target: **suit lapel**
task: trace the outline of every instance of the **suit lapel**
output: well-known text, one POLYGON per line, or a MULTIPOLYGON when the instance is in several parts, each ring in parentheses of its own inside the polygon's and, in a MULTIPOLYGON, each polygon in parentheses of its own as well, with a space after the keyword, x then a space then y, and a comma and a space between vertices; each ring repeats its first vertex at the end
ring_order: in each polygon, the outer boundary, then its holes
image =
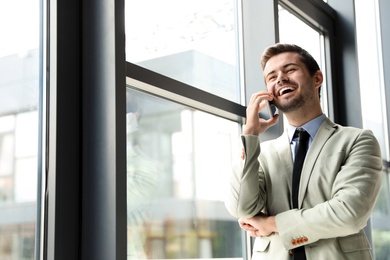
POLYGON ((327 118, 326 118, 320 127, 314 139, 309 148, 303 167, 301 176, 299 192, 298 199, 298 208, 302 207, 303 200, 306 193, 307 188, 309 180, 311 175, 316 161, 324 145, 334 132, 337 126, 327 118))
POLYGON ((289 194, 291 194, 292 182, 292 176, 293 166, 291 149, 290 142, 288 136, 287 131, 284 131, 284 134, 277 139, 277 150, 279 158, 281 165, 280 169, 282 170, 285 177, 287 181, 289 190, 289 194))

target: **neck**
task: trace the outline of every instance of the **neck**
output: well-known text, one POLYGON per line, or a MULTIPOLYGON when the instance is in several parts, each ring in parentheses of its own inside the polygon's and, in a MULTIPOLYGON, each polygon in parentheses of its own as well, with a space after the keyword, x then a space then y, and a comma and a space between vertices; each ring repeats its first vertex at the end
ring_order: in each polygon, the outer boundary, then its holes
POLYGON ((322 108, 318 107, 314 109, 300 109, 298 110, 285 113, 285 115, 290 125, 297 127, 301 126, 319 116, 322 114, 322 108))

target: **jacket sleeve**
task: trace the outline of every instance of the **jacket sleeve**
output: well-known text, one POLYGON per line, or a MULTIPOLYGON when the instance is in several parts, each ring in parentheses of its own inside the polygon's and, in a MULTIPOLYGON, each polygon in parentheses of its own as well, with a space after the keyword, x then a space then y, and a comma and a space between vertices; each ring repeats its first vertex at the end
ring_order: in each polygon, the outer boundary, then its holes
POLYGON ((257 136, 247 135, 249 136, 241 136, 244 154, 241 161, 236 164, 233 170, 228 187, 227 196, 225 201, 225 205, 230 214, 238 218, 243 217, 253 217, 264 208, 266 201, 265 180, 263 172, 259 171, 260 167, 258 158, 260 153, 260 144, 257 136))
POLYGON ((327 173, 335 176, 331 192, 332 195, 330 199, 311 208, 295 209, 283 212, 276 215, 276 222, 280 236, 286 249, 290 249, 317 241, 323 239, 346 236, 356 233, 364 228, 371 214, 381 187, 381 176, 382 164, 379 145, 377 141, 370 131, 362 131, 357 137, 349 151, 342 151, 346 154, 338 156, 345 159, 337 173, 327 173), (294 243, 298 238, 299 244, 294 243), (300 236, 304 238, 299 240, 300 236))

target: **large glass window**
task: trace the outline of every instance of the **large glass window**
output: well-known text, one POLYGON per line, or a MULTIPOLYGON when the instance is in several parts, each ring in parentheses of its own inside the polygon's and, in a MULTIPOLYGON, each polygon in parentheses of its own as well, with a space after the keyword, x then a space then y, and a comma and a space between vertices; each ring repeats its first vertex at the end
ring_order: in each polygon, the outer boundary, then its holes
MULTIPOLYGON (((356 0, 355 4, 357 36, 357 42, 359 62, 359 77, 360 85, 363 126, 373 131, 379 142, 381 147, 382 155, 385 161, 389 162, 389 133, 387 127, 387 120, 383 71, 382 51, 380 31, 378 1, 368 1, 356 0)), ((388 163, 384 166, 382 187, 372 218, 372 226, 373 244, 375 259, 380 260, 388 259, 390 254, 390 176, 388 163)))
POLYGON ((240 124, 189 108, 185 106, 128 88, 127 93, 127 179, 128 259, 163 259, 234 258, 242 256, 241 232, 236 219, 230 216, 224 205, 225 190, 232 168, 232 163, 237 156, 240 124))
MULTIPOLYGON (((155 259, 242 258, 242 234, 236 220, 227 211, 224 205, 225 192, 231 171, 233 158, 239 158, 234 154, 238 149, 239 123, 200 111, 156 96, 152 93, 140 92, 128 85, 127 96, 127 171, 128 259, 155 259)), ((215 1, 199 0, 163 0, 126 0, 126 60, 137 65, 206 92, 234 102, 240 103, 239 64, 239 51, 237 21, 237 0, 219 0, 215 1)))
POLYGON ((182 82, 230 100, 236 102, 240 102, 239 89, 239 76, 237 18, 237 5, 236 0, 147 0, 126 0, 126 60, 182 82))
POLYGON ((0 46, 0 259, 35 259, 36 232, 37 228, 38 160, 38 129, 39 75, 40 71, 39 44, 40 33, 39 26, 40 4, 39 0, 0 0, 0 33, 1 37, 0 46))
MULTIPOLYGON (((206 97, 217 95, 237 104, 241 103, 240 93, 252 88, 252 78, 257 78, 250 71, 254 63, 239 58, 240 48, 259 57, 259 44, 240 46, 239 31, 243 33, 243 40, 262 43, 254 34, 262 35, 264 42, 272 42, 276 36, 272 34, 273 28, 269 27, 267 33, 252 28, 263 28, 250 26, 239 28, 238 24, 244 24, 241 15, 248 19, 264 15, 265 10, 249 8, 237 0, 198 1, 190 0, 148 0, 144 1, 126 0, 126 60, 130 63, 128 72, 127 107, 127 187, 128 259, 172 259, 227 258, 240 259, 249 254, 250 248, 243 247, 243 236, 235 218, 230 216, 223 204, 224 192, 237 153, 241 121, 233 122, 223 118, 218 112, 213 115, 199 111, 193 101, 204 104, 196 97, 186 96, 184 103, 179 100, 184 97, 175 88, 185 87, 190 92, 195 88, 203 90, 206 97), (245 79, 240 77, 240 63, 245 66, 245 79), (182 82, 172 87, 166 77, 182 82), (160 95, 160 91, 169 91, 168 95, 160 95), (141 87, 131 83, 140 81, 141 87), (148 77, 153 78, 153 83, 149 82, 148 77)), ((280 5, 279 9, 280 41, 298 44, 311 53, 325 73, 324 38, 321 32, 298 18, 280 5)), ((329 114, 326 78, 322 88, 322 104, 324 113, 329 114)), ((237 117, 245 117, 241 111, 233 111, 237 117)))

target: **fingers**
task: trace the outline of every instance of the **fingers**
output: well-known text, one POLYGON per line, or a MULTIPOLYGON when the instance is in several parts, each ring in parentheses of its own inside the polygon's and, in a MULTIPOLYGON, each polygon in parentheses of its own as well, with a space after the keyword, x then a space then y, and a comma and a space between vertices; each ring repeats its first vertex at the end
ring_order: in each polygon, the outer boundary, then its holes
POLYGON ((266 119, 262 118, 263 116, 264 115, 259 115, 260 118, 258 119, 262 122, 261 123, 265 129, 266 130, 271 127, 275 125, 278 121, 279 117, 279 114, 276 114, 271 117, 272 118, 266 119))
POLYGON ((268 106, 270 106, 268 102, 273 100, 273 95, 268 92, 263 91, 255 93, 251 97, 251 99, 247 107, 247 117, 250 116, 248 117, 258 118, 260 112, 264 110, 268 106))
POLYGON ((266 121, 269 126, 270 127, 276 124, 278 120, 279 116, 279 114, 275 114, 273 117, 266 121))
POLYGON ((249 219, 244 218, 240 218, 238 221, 239 224, 242 229, 249 232, 252 232, 257 230, 250 222, 249 224, 249 219))
POLYGON ((258 112, 262 111, 261 110, 260 107, 264 108, 265 106, 265 104, 263 104, 263 101, 267 100, 270 101, 273 99, 273 95, 270 93, 266 91, 259 91, 261 92, 254 93, 251 97, 249 104, 250 107, 252 105, 258 108, 258 112))
POLYGON ((266 91, 260 91, 252 95, 246 111, 246 125, 244 129, 244 134, 258 135, 262 133, 268 129, 268 128, 276 123, 277 118, 267 122, 264 118, 259 118, 259 112, 263 110, 267 105, 266 100, 270 101, 273 99, 273 95, 266 91))
POLYGON ((240 228, 246 231, 247 231, 250 236, 255 237, 259 236, 259 230, 253 226, 253 225, 249 223, 250 219, 242 218, 240 218, 238 222, 239 222, 240 228))
POLYGON ((259 105, 258 108, 258 112, 260 112, 265 108, 267 107, 267 100, 262 100, 259 105))

